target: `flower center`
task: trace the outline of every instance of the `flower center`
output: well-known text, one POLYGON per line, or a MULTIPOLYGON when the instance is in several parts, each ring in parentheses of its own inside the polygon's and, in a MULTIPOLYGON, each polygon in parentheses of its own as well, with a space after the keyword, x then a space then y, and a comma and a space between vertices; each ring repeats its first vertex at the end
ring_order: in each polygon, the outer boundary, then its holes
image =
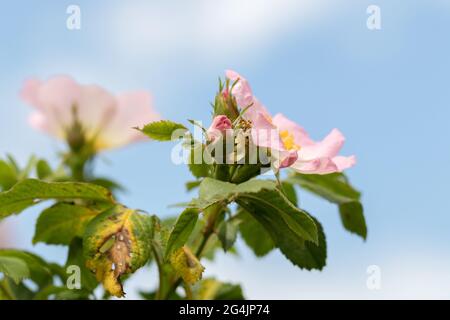
POLYGON ((242 118, 239 122, 240 127, 245 131, 250 130, 252 127, 252 121, 243 119, 242 118))
POLYGON ((284 130, 280 132, 280 137, 282 141, 285 148, 290 151, 293 150, 297 151, 300 150, 301 147, 295 143, 295 140, 293 134, 286 130, 284 130))

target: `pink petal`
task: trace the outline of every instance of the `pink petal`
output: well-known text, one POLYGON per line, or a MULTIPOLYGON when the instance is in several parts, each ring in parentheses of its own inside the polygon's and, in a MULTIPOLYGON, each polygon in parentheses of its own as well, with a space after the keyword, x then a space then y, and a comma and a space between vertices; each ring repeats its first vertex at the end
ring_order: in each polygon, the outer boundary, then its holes
POLYGON ((27 80, 26 80, 20 92, 20 97, 25 101, 34 107, 39 108, 38 92, 42 84, 40 80, 36 79, 29 79, 27 80))
POLYGON ((335 172, 340 172, 353 166, 356 162, 355 156, 346 157, 342 156, 338 156, 338 154, 343 145, 345 139, 342 133, 338 129, 333 129, 328 136, 320 142, 301 148, 298 153, 299 157, 296 163, 290 167, 294 168, 298 172, 309 174, 327 174, 335 172))
POLYGON ((333 129, 323 140, 312 145, 302 146, 299 152, 299 157, 303 160, 311 160, 319 158, 332 158, 337 156, 345 141, 343 134, 337 129, 333 129))
POLYGON ((264 105, 261 104, 258 99, 254 97, 253 102, 253 103, 245 112, 243 116, 243 118, 252 122, 254 122, 253 123, 257 121, 260 114, 264 115, 265 117, 271 121, 272 121, 272 118, 270 114, 264 105))
POLYGON ((304 161, 298 160, 290 167, 297 171, 304 174, 328 174, 338 172, 340 172, 353 166, 356 164, 356 160, 355 156, 343 157, 345 156, 338 156, 331 159, 329 158, 322 158, 316 159, 309 161, 304 161))
POLYGON ((356 157, 353 155, 348 157, 342 156, 337 156, 332 159, 332 160, 335 164, 337 167, 339 172, 341 172, 344 170, 354 166, 356 163, 356 157))
POLYGON ((282 114, 278 114, 273 117, 273 123, 278 127, 280 131, 287 131, 293 135, 295 143, 300 146, 303 147, 315 144, 313 140, 312 141, 306 131, 300 126, 296 123, 287 118, 282 114))
POLYGON ((61 137, 64 129, 72 123, 72 107, 79 97, 79 86, 70 77, 64 76, 58 76, 52 78, 45 82, 34 79, 26 81, 21 92, 21 97, 27 102, 38 109, 39 109, 46 122, 46 131, 56 136, 61 137))
POLYGON ((292 166, 297 160, 298 158, 298 153, 295 151, 289 151, 283 150, 283 151, 271 149, 271 165, 275 172, 279 170, 280 169, 292 166))
POLYGON ((41 82, 39 86, 28 84, 28 92, 35 92, 29 96, 36 107, 41 111, 44 117, 45 115, 48 131, 52 134, 60 138, 64 137, 64 130, 73 123, 73 116, 72 107, 77 104, 80 96, 80 87, 73 79, 67 76, 56 76, 45 82, 41 82))
POLYGON ((132 128, 160 118, 153 109, 150 95, 145 92, 139 92, 127 93, 116 97, 97 85, 80 85, 68 76, 56 76, 45 82, 34 80, 26 81, 21 92, 22 99, 40 110, 30 117, 30 122, 33 127, 46 131, 58 137, 64 138, 65 131, 74 123, 74 106, 76 111, 76 116, 81 123, 86 133, 88 139, 94 139, 98 149, 118 146, 144 138, 142 134, 132 128))
POLYGON ((285 149, 280 138, 280 133, 276 127, 271 123, 267 117, 260 113, 257 115, 255 120, 254 120, 251 132, 253 143, 260 147, 266 147, 271 149, 282 150, 284 151, 285 149))
POLYGON ((159 120, 160 116, 156 112, 153 107, 152 98, 148 92, 142 91, 123 93, 117 97, 117 110, 112 119, 106 124, 99 137, 100 142, 103 148, 112 148, 121 146, 126 144, 144 139, 146 137, 138 131, 133 128, 136 127, 141 127, 150 122, 159 120))
POLYGON ((29 116, 28 121, 31 126, 36 129, 47 133, 51 133, 50 129, 48 125, 46 117, 40 112, 34 112, 29 116))
POLYGON ((336 165, 331 159, 327 158, 321 158, 308 161, 304 161, 298 160, 290 167, 297 171, 304 174, 327 174, 339 171, 336 165))
POLYGON ((228 117, 224 115, 219 115, 214 118, 212 123, 209 129, 213 129, 221 131, 227 130, 232 128, 232 124, 228 117))
POLYGON ((82 85, 80 88, 80 95, 78 101, 76 102, 77 116, 85 129, 89 138, 96 136, 100 133, 100 131, 108 125, 116 115, 118 111, 118 104, 114 96, 104 89, 96 85, 82 85))
POLYGON ((246 79, 236 72, 232 70, 226 70, 225 74, 227 78, 233 82, 239 79, 237 83, 233 88, 232 93, 236 100, 239 107, 243 108, 249 106, 253 101, 253 94, 250 85, 246 79))
POLYGON ((222 136, 225 131, 228 130, 232 129, 232 124, 228 117, 224 115, 219 115, 214 118, 212 123, 210 127, 209 127, 207 131, 208 137, 210 140, 214 140, 219 137, 222 136))
POLYGON ((281 159, 280 168, 284 168, 289 167, 295 163, 297 161, 298 157, 298 153, 296 152, 285 152, 281 159))

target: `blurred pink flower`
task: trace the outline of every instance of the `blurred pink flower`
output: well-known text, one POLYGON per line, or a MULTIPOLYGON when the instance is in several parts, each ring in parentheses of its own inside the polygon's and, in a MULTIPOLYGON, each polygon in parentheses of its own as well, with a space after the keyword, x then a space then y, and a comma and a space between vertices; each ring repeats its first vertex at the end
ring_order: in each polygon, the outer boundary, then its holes
POLYGON ((214 118, 212 123, 210 127, 209 127, 207 131, 208 137, 212 141, 224 134, 226 130, 232 129, 232 124, 228 117, 224 115, 219 115, 214 118))
POLYGON ((235 97, 239 107, 244 108, 251 105, 243 116, 246 120, 250 122, 252 129, 252 138, 255 144, 261 147, 265 147, 270 148, 275 156, 275 160, 280 168, 286 167, 290 167, 301 173, 310 174, 326 174, 336 172, 340 172, 355 165, 356 161, 355 156, 343 157, 338 154, 343 145, 345 139, 342 133, 337 129, 333 129, 327 137, 319 142, 313 141, 302 127, 280 114, 278 114, 272 117, 265 107, 254 97, 250 86, 247 80, 234 71, 226 70, 226 77, 232 81, 240 80, 233 88, 232 93, 235 97))
POLYGON ((154 110, 149 93, 142 91, 130 92, 115 96, 97 85, 81 85, 68 76, 56 76, 46 81, 41 81, 37 79, 31 79, 25 82, 21 92, 22 99, 34 107, 36 111, 29 117, 30 126, 62 139, 67 139, 67 132, 77 119, 81 125, 86 139, 92 143, 95 150, 108 149, 122 146, 144 138, 142 134, 133 128, 159 119, 159 115, 154 110))
POLYGON ((12 228, 12 225, 6 221, 0 221, 0 248, 5 248, 9 246, 10 245, 12 245, 13 241, 12 233, 10 232, 12 228))

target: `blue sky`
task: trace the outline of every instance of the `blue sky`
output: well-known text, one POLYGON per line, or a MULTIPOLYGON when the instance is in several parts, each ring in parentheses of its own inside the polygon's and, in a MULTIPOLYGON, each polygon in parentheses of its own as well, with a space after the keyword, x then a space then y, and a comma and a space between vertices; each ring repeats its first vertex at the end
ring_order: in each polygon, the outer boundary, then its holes
MULTIPOLYGON (((249 78, 256 96, 274 113, 281 112, 301 123, 317 140, 336 126, 348 137, 343 153, 358 155, 358 165, 347 172, 351 180, 362 191, 369 231, 367 242, 345 232, 340 224, 336 208, 304 192, 300 194, 302 205, 323 222, 328 241, 328 266, 321 272, 307 272, 296 269, 277 252, 258 260, 242 245, 240 259, 221 255, 215 264, 207 264, 207 274, 217 274, 220 279, 243 283, 245 293, 251 298, 450 298, 450 256, 448 227, 450 223, 447 182, 450 178, 450 144, 447 140, 450 114, 450 91, 448 87, 450 44, 448 37, 449 1, 360 1, 305 0, 259 1, 143 1, 19 1, 4 4, 0 16, 0 36, 3 44, 0 53, 0 155, 11 152, 23 163, 31 153, 56 161, 55 152, 63 148, 60 144, 30 128, 25 119, 31 110, 18 99, 18 92, 24 80, 30 76, 45 78, 55 74, 70 74, 80 82, 97 83, 115 92, 144 88, 152 93, 156 107, 165 118, 182 121, 189 117, 209 122, 209 102, 213 99, 218 77, 229 67, 249 78), (82 10, 81 30, 69 31, 66 27, 66 9, 69 4, 78 4, 82 10), (371 3, 381 7, 382 30, 368 31, 366 9, 371 3), (366 285, 368 265, 378 265, 381 270, 382 289, 377 291, 368 290, 366 285)), ((184 182, 191 178, 186 167, 172 165, 170 159, 171 145, 148 142, 109 152, 98 163, 97 172, 109 175, 127 184, 128 190, 120 199, 128 205, 162 215, 177 214, 169 205, 192 197, 184 191, 184 182)), ((30 244, 38 211, 31 210, 6 222, 14 228, 17 246, 35 251, 57 262, 64 258, 63 248, 30 244)), ((155 270, 143 270, 128 284, 129 298, 134 287, 150 287, 156 280, 155 270)))

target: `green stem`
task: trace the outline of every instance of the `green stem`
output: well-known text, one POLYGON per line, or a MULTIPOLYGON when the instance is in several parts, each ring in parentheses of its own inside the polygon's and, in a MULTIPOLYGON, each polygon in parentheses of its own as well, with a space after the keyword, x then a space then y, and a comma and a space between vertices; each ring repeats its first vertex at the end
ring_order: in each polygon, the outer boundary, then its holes
MULTIPOLYGON (((210 237, 214 232, 210 232, 212 233, 204 234, 202 240, 202 241, 195 254, 198 259, 202 258, 201 257, 201 254, 205 247, 210 237)), ((177 279, 170 288, 165 298, 167 300, 176 290, 181 284, 182 282, 182 278, 177 278, 177 279)))
MULTIPOLYGON (((223 210, 224 206, 223 204, 218 204, 211 207, 212 212, 209 212, 207 223, 203 232, 202 240, 200 244, 195 253, 196 257, 200 260, 205 247, 207 243, 210 238, 214 233, 215 225, 218 217, 223 210)), ((176 290, 182 282, 182 278, 177 278, 177 279, 170 288, 167 293, 164 299, 168 299, 176 290)))
POLYGON ((0 283, 0 289, 7 298, 11 300, 17 300, 16 298, 10 290, 6 287, 6 283, 5 282, 1 282, 3 283, 0 283))
POLYGON ((72 178, 76 181, 83 181, 85 180, 84 171, 85 163, 81 163, 83 164, 77 164, 72 166, 71 168, 72 174, 72 178))
POLYGON ((88 164, 92 162, 95 156, 95 151, 89 146, 91 145, 87 145, 79 150, 72 150, 67 154, 65 155, 64 160, 64 164, 71 170, 72 180, 81 182, 86 181, 86 168, 88 164))
POLYGON ((200 258, 207 243, 209 239, 214 232, 212 230, 211 232, 205 233, 203 236, 202 241, 197 249, 196 253, 195 254, 197 258, 200 258))
POLYGON ((188 286, 190 285, 185 283, 184 286, 185 291, 186 293, 186 297, 188 300, 192 300, 193 298, 192 290, 190 286, 188 286))
POLYGON ((170 297, 176 290, 182 282, 182 279, 180 278, 178 278, 173 284, 170 288, 165 298, 165 300, 168 300, 170 297))
POLYGON ((153 253, 158 268, 159 280, 159 287, 156 294, 155 300, 160 300, 162 296, 162 293, 164 289, 164 269, 163 264, 164 266, 163 258, 161 254, 161 250, 158 250, 157 245, 154 241, 151 245, 151 246, 153 253))

